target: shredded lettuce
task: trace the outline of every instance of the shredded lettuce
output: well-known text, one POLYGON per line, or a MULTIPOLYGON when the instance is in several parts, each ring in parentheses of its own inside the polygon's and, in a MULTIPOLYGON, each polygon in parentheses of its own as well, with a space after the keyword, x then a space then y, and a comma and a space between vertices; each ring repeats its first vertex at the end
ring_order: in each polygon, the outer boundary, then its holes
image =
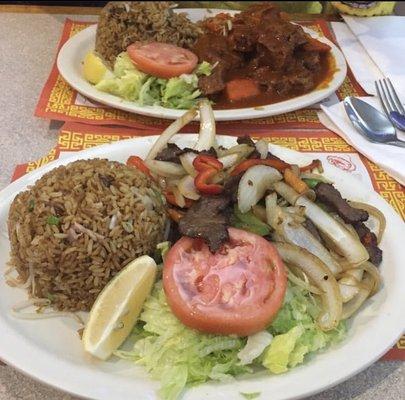
POLYGON ((283 306, 280 310, 275 319, 267 330, 275 336, 270 345, 263 354, 263 365, 273 373, 283 373, 301 363, 304 362, 306 355, 324 348, 329 344, 336 343, 344 338, 346 331, 345 323, 341 322, 337 328, 331 331, 327 332, 322 331, 316 323, 316 318, 320 311, 318 304, 308 292, 301 288, 290 284, 287 290, 283 306))
POLYGON ((151 296, 145 302, 143 311, 140 317, 140 322, 133 332, 133 336, 136 340, 132 351, 119 351, 115 354, 121 357, 133 360, 145 366, 150 373, 152 377, 161 381, 161 387, 160 394, 164 399, 173 400, 177 398, 184 388, 186 384, 191 385, 202 383, 210 379, 221 380, 232 379, 233 376, 252 371, 250 367, 238 365, 239 361, 237 354, 245 344, 246 339, 234 337, 203 334, 186 327, 173 315, 166 301, 161 281, 156 284, 151 296))
POLYGON ((240 361, 240 365, 247 365, 252 363, 256 358, 260 356, 263 352, 269 345, 273 339, 273 335, 266 331, 262 331, 254 334, 248 337, 247 342, 245 346, 237 355, 240 361))
MULTIPOLYGON (((132 333, 134 344, 131 351, 118 350, 115 354, 145 366, 153 378, 161 381, 160 397, 167 400, 176 400, 186 386, 199 384, 209 380, 230 381, 237 375, 253 372, 252 367, 264 366, 272 373, 281 373, 305 361, 305 356, 343 338, 345 333, 345 325, 341 324, 332 332, 323 332, 318 328, 315 321, 320 309, 317 303, 308 292, 301 288, 290 284, 287 290, 284 303, 277 316, 265 333, 256 334, 248 338, 202 334, 183 325, 173 314, 167 304, 161 281, 155 284, 153 292, 146 301, 139 321, 132 333), (250 361, 250 365, 242 365, 241 359, 250 361)), ((162 244, 160 250, 167 248, 166 244, 162 244)))
POLYGON ((192 74, 186 74, 169 79, 162 79, 145 74, 137 69, 125 51, 117 56, 114 66, 113 72, 109 74, 95 86, 99 90, 118 96, 126 100, 133 101, 141 105, 159 105, 167 108, 180 109, 188 109, 194 106, 201 93, 198 87, 198 77, 202 75, 210 75, 212 68, 210 64, 206 62, 200 63, 192 74))

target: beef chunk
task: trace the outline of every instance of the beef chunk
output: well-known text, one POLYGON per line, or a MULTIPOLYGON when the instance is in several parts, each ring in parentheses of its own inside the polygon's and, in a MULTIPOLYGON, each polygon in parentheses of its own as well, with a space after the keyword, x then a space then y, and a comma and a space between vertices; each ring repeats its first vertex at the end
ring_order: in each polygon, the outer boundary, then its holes
POLYGON ((192 152, 198 154, 211 155, 209 156, 217 157, 216 150, 212 147, 208 150, 199 151, 189 148, 180 149, 176 144, 172 143, 168 143, 166 148, 163 149, 157 154, 156 159, 162 161, 166 161, 181 164, 180 158, 179 157, 183 154, 188 152, 192 152))
POLYGON ((314 71, 319 71, 320 67, 320 54, 317 52, 303 51, 301 51, 296 53, 297 58, 302 60, 302 62, 303 66, 309 70, 314 71))
POLYGON ((250 154, 248 158, 251 159, 255 159, 260 158, 260 154, 256 149, 254 141, 247 135, 242 136, 237 138, 237 143, 240 144, 246 144, 249 146, 254 148, 254 151, 251 153, 250 154))
POLYGON ((216 252, 221 246, 225 242, 229 239, 228 230, 230 219, 230 198, 225 195, 219 195, 217 196, 203 196, 189 209, 179 223, 179 230, 182 235, 188 236, 194 238, 202 238, 207 244, 212 252, 216 252))
POLYGON ((229 37, 229 42, 233 49, 240 52, 247 53, 251 52, 255 50, 255 43, 257 40, 257 32, 250 27, 242 23, 238 24, 236 21, 233 25, 233 28, 229 37))
POLYGON ((249 135, 245 135, 237 138, 237 143, 240 144, 247 144, 248 146, 255 147, 255 143, 254 142, 249 135))
POLYGON ((169 234, 167 239, 170 243, 174 244, 176 242, 180 239, 182 235, 180 234, 178 224, 172 222, 170 226, 169 234))
POLYGON ((200 62, 205 61, 216 65, 211 75, 199 77, 199 88, 204 95, 214 95, 214 100, 219 97, 228 82, 240 78, 251 78, 261 85, 261 90, 271 96, 288 96, 292 94, 298 95, 312 89, 316 82, 315 77, 321 67, 320 51, 306 50, 311 38, 299 25, 290 23, 278 9, 272 4, 267 2, 262 4, 253 5, 231 18, 225 18, 221 14, 202 23, 203 29, 207 32, 199 37, 192 50, 198 57, 200 62))
POLYGON ((239 183, 243 173, 234 176, 230 176, 229 178, 225 180, 223 194, 227 196, 231 199, 232 202, 236 203, 237 201, 237 195, 239 183))
POLYGON ((204 95, 211 95, 220 92, 225 89, 225 83, 224 79, 223 66, 217 65, 209 76, 202 76, 199 78, 198 85, 199 88, 204 95))
POLYGON ((251 62, 252 74, 252 78, 256 80, 260 84, 270 88, 274 87, 275 83, 280 79, 280 73, 274 71, 271 67, 267 66, 260 66, 260 59, 256 58, 251 62), (256 64, 259 64, 257 67, 256 64))
POLYGON ((346 223, 353 224, 357 222, 365 221, 368 219, 368 215, 367 211, 351 207, 345 199, 343 199, 339 191, 330 184, 324 183, 322 182, 317 184, 315 188, 315 192, 318 200, 325 204, 338 213, 338 214, 346 223))
POLYGON ((199 60, 208 62, 215 66, 209 76, 203 76, 199 78, 199 88, 204 95, 208 95, 217 93, 221 91, 225 88, 225 75, 232 66, 239 65, 241 62, 241 56, 231 49, 225 36, 219 35, 208 34, 200 37, 197 41, 192 51, 198 56, 199 60))
POLYGON ((377 242, 377 238, 375 234, 369 230, 369 228, 362 222, 356 222, 353 226, 359 236, 360 240, 367 250, 370 257, 370 262, 377 266, 381 263, 382 259, 382 250, 378 247, 377 242))
POLYGON ((180 161, 179 156, 185 153, 185 150, 179 148, 176 144, 172 143, 168 143, 166 147, 159 152, 156 157, 157 160, 163 161, 167 161, 176 163, 180 164, 180 161))

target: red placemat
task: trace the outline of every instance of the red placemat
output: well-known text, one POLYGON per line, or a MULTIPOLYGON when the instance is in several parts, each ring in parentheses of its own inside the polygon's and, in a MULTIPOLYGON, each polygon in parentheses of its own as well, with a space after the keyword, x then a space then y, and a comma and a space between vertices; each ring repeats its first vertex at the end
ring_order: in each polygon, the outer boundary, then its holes
MULTIPOLYGON (((36 116, 58 120, 80 122, 92 124, 115 125, 122 125, 140 129, 148 129, 152 127, 160 127, 167 126, 170 121, 163 119, 144 116, 123 111, 105 106, 86 99, 66 83, 59 73, 55 61, 48 79, 43 89, 35 112, 36 116)), ((242 123, 245 130, 252 130, 274 128, 317 128, 321 127, 315 108, 307 108, 271 117, 239 121, 224 121, 217 124, 233 129, 240 129, 242 123)), ((366 94, 357 82, 349 69, 346 79, 336 93, 340 100, 349 95, 356 96, 366 94)), ((58 47, 58 51, 66 41, 74 35, 92 23, 75 21, 66 19, 61 39, 58 47)), ((301 24, 305 25, 332 40, 333 36, 326 21, 320 20, 301 24)))

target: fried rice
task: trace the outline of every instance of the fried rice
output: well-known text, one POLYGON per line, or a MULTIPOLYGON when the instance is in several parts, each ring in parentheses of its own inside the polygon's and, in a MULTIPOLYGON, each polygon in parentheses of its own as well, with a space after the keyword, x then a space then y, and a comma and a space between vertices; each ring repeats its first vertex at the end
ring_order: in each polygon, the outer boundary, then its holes
POLYGON ((111 68, 117 55, 123 51, 131 44, 137 41, 154 41, 172 44, 188 48, 192 46, 201 32, 200 28, 192 22, 183 14, 173 13, 174 2, 127 2, 109 2, 103 9, 100 15, 97 29, 95 50, 111 68))
POLYGON ((145 175, 136 169, 117 162, 99 159, 76 161, 48 172, 29 189, 17 195, 10 208, 8 223, 8 229, 11 246, 11 258, 10 265, 16 269, 20 284, 25 284, 32 298, 47 298, 55 309, 67 311, 89 310, 99 293, 115 274, 131 261, 140 255, 153 253, 157 244, 162 241, 167 221, 163 197, 155 183, 145 175))

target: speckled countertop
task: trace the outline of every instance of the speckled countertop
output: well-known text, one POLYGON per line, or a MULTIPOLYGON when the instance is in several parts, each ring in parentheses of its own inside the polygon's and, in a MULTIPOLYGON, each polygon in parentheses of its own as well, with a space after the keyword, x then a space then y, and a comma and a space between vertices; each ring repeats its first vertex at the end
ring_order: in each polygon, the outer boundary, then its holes
MULTIPOLYGON (((35 159, 47 153, 56 143, 56 133, 61 124, 34 117, 34 109, 42 88, 49 73, 63 25, 64 19, 68 17, 81 20, 91 20, 96 18, 91 16, 70 16, 64 15, 0 13, 0 173, 0 189, 4 188, 9 182, 16 164, 35 159)), ((364 400, 368 399, 387 400, 405 400, 405 362, 377 362, 363 372, 330 390, 309 398, 311 400, 364 400)), ((0 400, 40 400, 44 399, 59 400, 70 400, 75 398, 35 381, 14 370, 12 367, 0 364, 0 400)), ((342 364, 335 368, 345 368, 342 364)))

